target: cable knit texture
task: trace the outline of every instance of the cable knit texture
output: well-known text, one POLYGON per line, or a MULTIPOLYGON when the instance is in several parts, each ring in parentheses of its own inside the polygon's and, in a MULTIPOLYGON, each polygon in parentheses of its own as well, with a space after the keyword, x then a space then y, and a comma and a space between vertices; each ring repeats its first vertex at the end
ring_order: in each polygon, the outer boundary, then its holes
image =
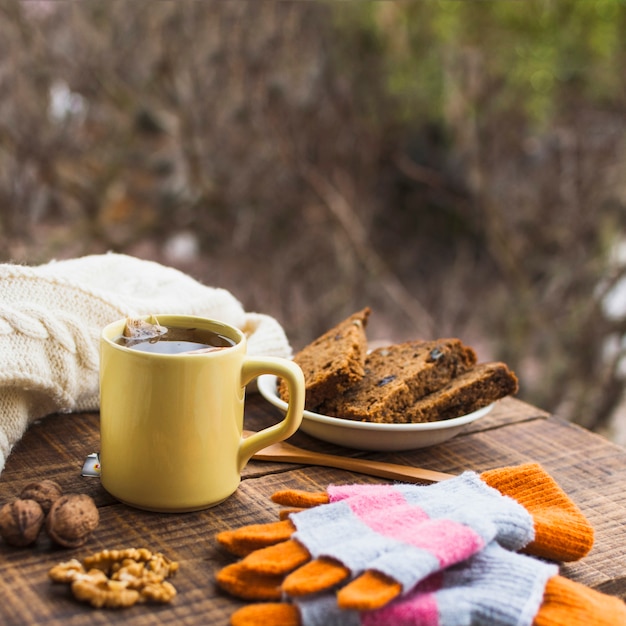
POLYGON ((33 421, 53 413, 98 410, 99 337, 103 326, 123 317, 156 314, 185 314, 213 318, 240 328, 248 337, 248 354, 291 357, 291 347, 280 324, 268 315, 245 312, 240 302, 229 291, 203 285, 180 271, 155 263, 124 255, 109 253, 50 263, 34 267, 0 263, 0 473, 12 448, 33 421))

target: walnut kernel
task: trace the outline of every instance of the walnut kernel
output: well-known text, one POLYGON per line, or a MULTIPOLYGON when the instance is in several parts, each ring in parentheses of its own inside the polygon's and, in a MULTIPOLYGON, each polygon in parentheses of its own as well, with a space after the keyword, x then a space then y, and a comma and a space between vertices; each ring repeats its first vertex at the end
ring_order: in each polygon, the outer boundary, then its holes
POLYGON ((29 545, 35 542, 43 525, 45 516, 41 507, 36 501, 27 499, 17 499, 4 505, 0 511, 0 534, 3 538, 5 542, 11 545, 21 547, 29 545))
POLYGON ((52 505, 62 494, 62 490, 59 484, 54 481, 46 479, 38 482, 33 482, 26 485, 20 494, 20 498, 34 500, 39 503, 46 516, 52 505))
POLYGON ((149 601, 157 603, 170 603, 175 596, 177 592, 174 586, 167 581, 162 581, 157 583, 148 583, 144 585, 140 592, 140 597, 142 601, 149 601))
POLYGON ((72 592, 79 601, 89 602, 95 608, 122 608, 132 606, 139 600, 140 596, 139 592, 133 589, 129 589, 125 586, 108 579, 100 570, 94 570, 104 577, 102 581, 99 576, 92 579, 88 574, 72 582, 71 587, 72 592))
POLYGON ((74 548, 83 545, 87 540, 92 531, 96 528, 99 522, 99 512, 92 498, 85 494, 68 494, 62 496, 54 502, 46 518, 46 529, 51 539, 63 547, 74 548))
POLYGON ((60 583, 70 583, 77 579, 80 576, 86 573, 86 571, 81 562, 76 559, 72 559, 69 561, 60 563, 50 569, 48 575, 52 581, 60 583))
POLYGON ((85 558, 82 563, 74 559, 57 565, 49 570, 49 576, 53 582, 69 583, 73 594, 78 600, 86 602, 97 608, 121 608, 131 606, 138 602, 169 603, 176 595, 176 588, 164 579, 175 574, 178 569, 178 563, 170 560, 161 553, 153 553, 146 549, 129 548, 121 550, 104 550, 85 558))

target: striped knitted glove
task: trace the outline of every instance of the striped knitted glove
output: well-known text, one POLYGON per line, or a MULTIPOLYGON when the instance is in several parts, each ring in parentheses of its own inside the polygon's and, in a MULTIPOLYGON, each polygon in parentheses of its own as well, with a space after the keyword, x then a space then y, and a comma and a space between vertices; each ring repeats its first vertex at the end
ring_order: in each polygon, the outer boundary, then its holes
POLYGON ((547 580, 557 573, 557 566, 506 550, 494 542, 471 558, 434 574, 422 582, 411 592, 380 609, 366 612, 347 611, 340 608, 333 593, 298 600, 282 609, 277 604, 253 605, 236 612, 230 622, 235 626, 249 626, 260 624, 277 624, 276 616, 281 610, 291 618, 293 626, 327 626, 331 625, 354 626, 418 626, 530 626, 539 609, 547 580))
POLYGON ((483 550, 466 561, 432 575, 408 594, 379 609, 363 612, 343 610, 339 607, 335 596, 331 593, 295 600, 293 604, 283 603, 252 604, 236 611, 231 617, 231 626, 378 626, 503 626, 612 626, 626 623, 626 605, 618 599, 600 593, 557 575, 556 566, 522 554, 509 552, 493 542, 483 550))
MULTIPOLYGON (((221 571, 217 580, 222 587, 236 595, 256 593, 249 580, 241 587, 239 576, 251 573, 262 576, 284 575, 299 567, 283 581, 281 590, 291 595, 302 595, 318 592, 349 577, 359 576, 365 572, 376 572, 399 585, 399 590, 407 592, 429 575, 468 558, 481 550, 493 540, 512 550, 520 549, 533 539, 533 520, 524 507, 487 485, 472 471, 431 486, 403 485, 357 485, 329 488, 330 503, 303 511, 290 517, 296 531, 286 543, 253 552, 240 562, 221 571), (329 580, 320 577, 320 558, 323 567, 339 564, 338 568, 329 569, 329 580)), ((226 545, 228 539, 222 534, 217 539, 226 545)))
POLYGON ((218 541, 234 554, 247 555, 242 561, 226 567, 217 575, 218 584, 234 595, 252 600, 276 600, 284 593, 295 596, 318 592, 344 581, 352 575, 358 577, 339 591, 339 602, 342 607, 363 610, 381 607, 431 573, 471 556, 492 539, 513 550, 524 547, 535 554, 558 560, 574 560, 587 554, 593 542, 593 531, 576 506, 540 466, 529 464, 485 473, 480 478, 471 473, 429 487, 364 485, 347 487, 329 487, 328 493, 278 492, 272 499, 287 506, 310 507, 327 503, 331 504, 292 515, 286 520, 272 524, 250 526, 218 534, 218 541), (499 492, 486 486, 487 481, 497 487, 499 492), (512 498, 526 505, 523 510, 512 498))

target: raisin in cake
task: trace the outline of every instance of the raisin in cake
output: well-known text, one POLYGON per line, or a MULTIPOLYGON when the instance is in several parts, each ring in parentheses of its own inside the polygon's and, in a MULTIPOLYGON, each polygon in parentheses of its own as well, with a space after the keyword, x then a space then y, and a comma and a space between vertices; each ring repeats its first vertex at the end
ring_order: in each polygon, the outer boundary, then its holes
POLYGON ((328 398, 322 407, 323 413, 349 419, 385 423, 405 422, 405 410, 423 397, 444 387, 455 377, 465 372, 475 364, 477 359, 474 350, 455 338, 445 338, 432 341, 411 341, 377 349, 368 355, 365 361, 365 376, 343 393, 335 393, 328 398))
POLYGON ((405 412, 405 421, 415 423, 428 422, 455 418, 478 410, 505 396, 517 393, 518 389, 518 381, 516 375, 503 363, 499 362, 479 363, 466 372, 453 379, 450 383, 443 388, 422 398, 408 408, 405 412))
MULTIPOLYGON (((293 359, 302 369, 305 380, 305 409, 314 411, 327 400, 351 387, 364 376, 364 366, 367 349, 367 340, 365 329, 371 308, 367 307, 353 314, 296 353, 293 359)), ((285 382, 279 380, 278 391, 281 399, 288 400, 288 394, 285 382)))

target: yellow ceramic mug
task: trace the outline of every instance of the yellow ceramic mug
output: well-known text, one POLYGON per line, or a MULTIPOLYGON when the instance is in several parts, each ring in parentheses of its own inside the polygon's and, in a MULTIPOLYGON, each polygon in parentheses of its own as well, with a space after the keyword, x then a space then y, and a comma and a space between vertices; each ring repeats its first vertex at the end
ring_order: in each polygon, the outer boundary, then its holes
POLYGON ((304 406, 304 377, 299 367, 290 360, 274 357, 255 357, 246 355, 246 337, 239 329, 217 321, 192 316, 158 315, 142 318, 169 328, 182 329, 192 328, 217 333, 226 339, 228 346, 217 350, 170 354, 146 352, 119 344, 127 320, 121 320, 106 326, 101 337, 100 389, 101 481, 106 490, 122 502, 151 511, 178 512, 198 510, 218 504, 236 491, 240 481, 240 472, 254 453, 271 444, 291 436, 300 425, 304 406), (247 438, 242 439, 245 387, 254 378, 267 372, 286 379, 289 386, 289 407, 282 421, 247 438))

